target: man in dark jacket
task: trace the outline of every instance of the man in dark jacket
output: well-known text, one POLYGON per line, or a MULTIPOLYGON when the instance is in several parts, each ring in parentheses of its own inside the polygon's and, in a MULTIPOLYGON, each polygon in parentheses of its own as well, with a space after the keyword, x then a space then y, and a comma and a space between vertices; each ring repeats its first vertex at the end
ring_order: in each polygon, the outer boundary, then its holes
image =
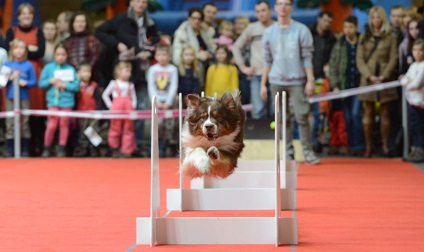
POLYGON ((132 79, 136 86, 145 81, 144 73, 148 66, 149 59, 153 57, 154 51, 153 45, 159 41, 159 36, 157 32, 155 22, 151 17, 147 15, 146 10, 148 5, 146 0, 130 0, 130 5, 126 13, 116 14, 111 20, 107 21, 98 27, 95 32, 96 37, 107 47, 108 54, 113 54, 116 63, 119 60, 131 61, 133 65, 132 79))
MULTIPOLYGON (((333 13, 326 11, 324 11, 319 13, 317 20, 317 23, 313 25, 310 29, 313 37, 314 43, 313 61, 313 65, 314 77, 318 84, 320 79, 325 79, 324 66, 328 64, 330 57, 331 52, 336 40, 334 33, 329 29, 333 21, 333 13)), ((320 117, 319 104, 317 103, 312 104, 312 109, 314 116, 314 122, 312 132, 312 142, 314 149, 316 153, 321 153, 321 145, 317 140, 317 136, 318 130, 320 123, 320 117)))
MULTIPOLYGON (((103 60, 104 66, 103 85, 107 85, 113 77, 113 67, 119 61, 128 61, 132 63, 132 80, 135 85, 137 97, 137 109, 141 110, 146 109, 149 102, 145 77, 145 73, 149 66, 150 61, 154 55, 154 45, 160 41, 159 35, 157 31, 155 22, 146 12, 148 5, 148 0, 130 0, 127 12, 115 15, 111 20, 107 21, 98 27, 95 31, 95 36, 105 45, 105 57, 111 60, 103 60), (115 63, 110 64, 111 61, 115 63)), ((136 131, 137 144, 139 148, 142 143, 143 121, 140 120, 135 123, 136 131)))

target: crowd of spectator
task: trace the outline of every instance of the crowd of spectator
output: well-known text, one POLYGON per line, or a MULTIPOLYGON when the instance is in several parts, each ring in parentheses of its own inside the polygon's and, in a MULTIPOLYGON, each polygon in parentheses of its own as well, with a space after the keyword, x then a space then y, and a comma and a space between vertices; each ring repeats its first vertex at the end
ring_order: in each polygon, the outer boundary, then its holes
MULTIPOLYGON (((402 150, 402 132, 400 123, 403 116, 401 108, 402 87, 367 93, 337 100, 308 104, 306 97, 327 92, 383 83, 399 79, 405 87, 411 131, 411 146, 407 160, 424 162, 424 87, 423 49, 424 25, 422 13, 414 7, 393 6, 387 16, 382 6, 374 6, 369 11, 369 19, 362 34, 359 33, 358 20, 354 15, 344 19, 343 31, 339 34, 330 30, 334 15, 326 10, 320 13, 315 24, 309 27, 292 19, 293 0, 277 0, 274 7, 266 1, 258 1, 255 7, 257 21, 251 23, 247 17, 240 16, 232 20, 216 19, 217 7, 212 3, 188 10, 188 17, 176 30, 174 34, 164 34, 157 30, 155 22, 146 11, 148 0, 130 0, 127 12, 118 14, 93 29, 88 16, 82 12, 64 11, 57 16, 57 20, 45 20, 41 28, 33 25, 34 7, 26 3, 21 4, 17 10, 18 24, 6 32, 0 52, 1 75, 7 77, 5 83, 0 83, 5 95, 4 106, 7 111, 13 111, 13 81, 19 79, 21 109, 46 109, 53 111, 124 110, 128 111, 149 109, 151 97, 156 95, 158 108, 164 110, 176 108, 177 92, 184 97, 189 94, 204 92, 205 96, 218 98, 226 91, 240 90, 243 104, 251 103, 253 108, 247 115, 253 120, 273 118, 273 96, 283 90, 289 93, 292 117, 288 117, 293 127, 289 132, 299 132, 307 164, 316 164, 321 161, 315 154, 323 153, 324 148, 331 155, 344 154, 367 157, 378 155, 389 157, 401 156, 402 150), (277 12, 278 21, 272 19, 273 9, 277 12), (309 116, 313 116, 313 125, 309 127, 309 116)), ((145 138, 145 120, 95 120, 50 116, 22 116, 21 129, 21 156, 55 156, 109 156, 116 157, 149 156, 148 147, 150 140, 145 138), (97 131, 105 140, 95 147, 86 129, 97 131)), ((160 125, 160 156, 176 156, 178 143, 175 119, 165 119, 160 125)), ((14 156, 14 120, 8 118, 3 126, 6 138, 4 156, 14 156)), ((289 142, 288 155, 293 156, 293 150, 289 142)))

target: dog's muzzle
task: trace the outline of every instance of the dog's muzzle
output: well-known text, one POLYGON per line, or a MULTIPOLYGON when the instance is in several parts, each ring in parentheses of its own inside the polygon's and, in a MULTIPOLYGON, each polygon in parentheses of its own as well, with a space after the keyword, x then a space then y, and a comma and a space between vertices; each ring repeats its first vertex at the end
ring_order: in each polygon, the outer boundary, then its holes
POLYGON ((212 124, 205 124, 203 128, 203 131, 207 139, 210 141, 216 140, 218 138, 217 129, 216 125, 212 124))

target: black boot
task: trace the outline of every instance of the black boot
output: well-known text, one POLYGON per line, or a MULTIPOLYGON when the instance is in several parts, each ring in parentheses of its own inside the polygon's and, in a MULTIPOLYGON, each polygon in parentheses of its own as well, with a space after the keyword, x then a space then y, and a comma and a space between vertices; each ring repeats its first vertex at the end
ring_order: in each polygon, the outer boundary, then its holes
POLYGON ((112 158, 119 158, 121 157, 121 153, 119 149, 120 148, 115 148, 117 149, 111 149, 112 158))
POLYGON ((44 146, 44 147, 41 157, 50 157, 51 153, 51 146, 44 146))
POLYGON ((29 139, 27 138, 23 138, 21 141, 21 156, 24 157, 29 157, 29 139))
POLYGON ((57 155, 55 156, 60 157, 65 157, 66 155, 66 147, 62 145, 59 145, 57 151, 57 155))
POLYGON ((76 157, 86 157, 88 153, 88 149, 87 148, 83 148, 83 147, 78 146, 74 149, 73 156, 76 157))
POLYGON ((14 157, 14 139, 7 139, 7 146, 6 157, 14 157))
POLYGON ((90 157, 99 157, 100 155, 100 153, 98 147, 96 147, 92 145, 89 146, 90 157))

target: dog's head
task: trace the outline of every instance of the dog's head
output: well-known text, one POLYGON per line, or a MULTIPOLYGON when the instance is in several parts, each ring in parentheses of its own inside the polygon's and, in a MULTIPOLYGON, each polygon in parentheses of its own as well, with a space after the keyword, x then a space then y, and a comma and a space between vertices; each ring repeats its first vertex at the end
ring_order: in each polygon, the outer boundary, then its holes
POLYGON ((241 104, 240 94, 238 94, 234 97, 230 92, 225 92, 221 98, 216 100, 208 98, 202 98, 197 95, 187 95, 187 113, 186 120, 191 135, 200 136, 204 136, 207 140, 212 141, 216 140, 221 137, 228 135, 238 130, 240 131, 242 138, 245 119, 245 114, 241 104))

